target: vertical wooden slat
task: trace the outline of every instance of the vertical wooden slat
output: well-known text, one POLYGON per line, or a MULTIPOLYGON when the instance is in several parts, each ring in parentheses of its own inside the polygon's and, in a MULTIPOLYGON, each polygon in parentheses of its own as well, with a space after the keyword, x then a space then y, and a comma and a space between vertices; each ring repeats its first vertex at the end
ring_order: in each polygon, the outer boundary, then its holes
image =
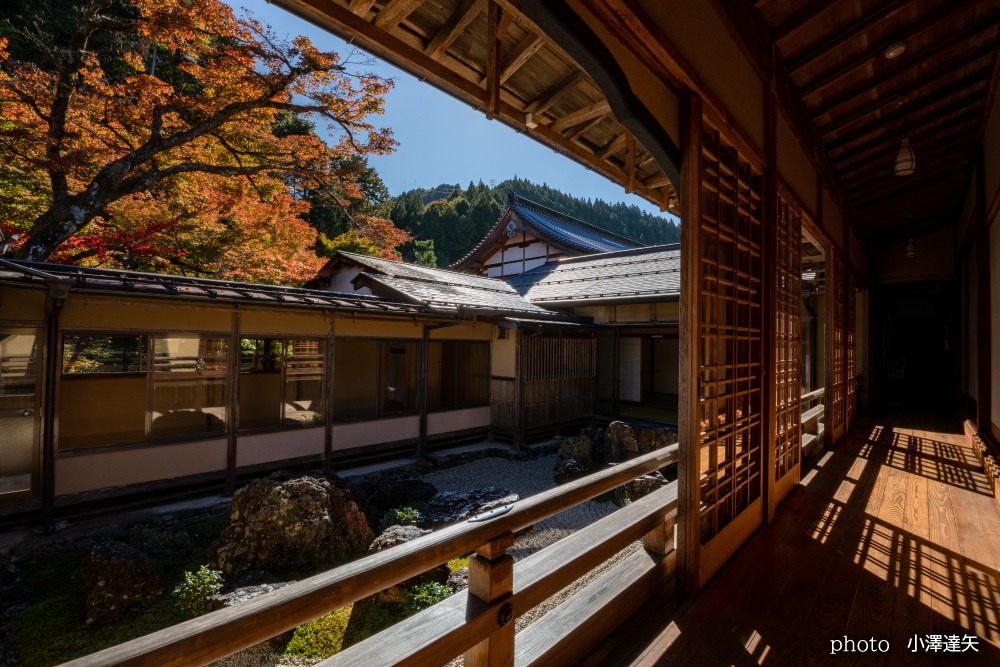
POLYGON ((766 473, 767 482, 763 488, 766 512, 765 520, 769 522, 773 517, 778 502, 775 484, 778 476, 770 471, 777 471, 780 462, 779 433, 783 433, 778 412, 781 396, 783 350, 779 349, 778 338, 781 332, 781 292, 784 275, 779 268, 781 264, 779 256, 782 252, 783 231, 778 226, 786 221, 779 216, 779 204, 777 172, 776 102, 773 87, 773 73, 770 72, 772 89, 765 96, 765 146, 767 165, 764 176, 764 224, 763 275, 767 280, 762 307, 767 315, 763 320, 763 340, 773 342, 763 347, 763 368, 769 369, 764 379, 765 386, 763 411, 765 432, 770 439, 769 446, 764 448, 763 469, 766 473))
POLYGON ((240 352, 241 348, 240 339, 240 312, 234 309, 231 318, 231 328, 229 340, 229 362, 227 366, 227 411, 226 420, 227 424, 226 489, 227 494, 231 495, 235 492, 236 478, 239 416, 239 403, 238 399, 239 385, 240 352))
MULTIPOLYGON (((700 301, 699 268, 701 250, 700 199, 703 111, 700 96, 689 91, 683 100, 681 112, 681 161, 679 203, 681 211, 681 254, 679 314, 679 379, 678 432, 680 445, 678 455, 678 587, 692 594, 700 588, 698 526, 699 494, 698 478, 700 430, 699 426, 700 396, 698 381, 700 301)), ((616 343, 616 360, 620 354, 616 343)))
POLYGON ((827 345, 829 374, 827 378, 826 406, 826 424, 830 434, 830 444, 835 445, 843 435, 845 422, 845 367, 844 363, 845 313, 844 263, 841 254, 834 248, 830 248, 827 264, 827 290, 829 333, 827 345))

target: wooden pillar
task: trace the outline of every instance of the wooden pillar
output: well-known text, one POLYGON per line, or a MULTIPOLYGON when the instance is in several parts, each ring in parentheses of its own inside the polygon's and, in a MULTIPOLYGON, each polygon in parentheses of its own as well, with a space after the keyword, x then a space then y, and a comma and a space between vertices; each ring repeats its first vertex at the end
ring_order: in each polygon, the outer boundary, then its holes
MULTIPOLYGON (((513 558, 505 552, 514 542, 514 533, 506 533, 495 538, 485 545, 477 549, 475 554, 469 558, 469 595, 491 604, 499 602, 513 594, 513 558)), ((464 655, 465 667, 512 667, 514 663, 514 637, 513 608, 504 604, 498 614, 496 628, 488 638, 467 651, 464 655)))
POLYGON ((229 342, 228 385, 227 418, 228 430, 225 486, 227 495, 232 495, 236 488, 236 478, 239 414, 239 403, 238 399, 239 383, 240 353, 241 349, 240 338, 240 312, 234 308, 231 319, 231 329, 229 342))
POLYGON ((976 222, 978 228, 975 239, 977 295, 976 312, 977 335, 976 340, 976 386, 977 390, 976 405, 976 423, 978 431, 981 435, 991 434, 992 417, 991 412, 991 325, 993 314, 990 307, 990 242, 985 193, 984 157, 983 146, 979 142, 976 152, 976 222))
POLYGON ((326 373, 324 377, 324 391, 326 398, 324 402, 324 443, 323 466, 324 472, 331 472, 333 468, 332 463, 333 441, 333 401, 335 342, 334 330, 335 326, 335 319, 331 313, 325 313, 329 319, 325 360, 326 373))
POLYGON ((679 304, 679 383, 678 428, 679 441, 678 462, 678 589, 690 593, 698 592, 699 584, 699 458, 700 428, 699 355, 700 321, 699 316, 700 264, 700 190, 703 110, 701 97, 689 91, 682 102, 681 127, 681 171, 679 199, 681 214, 681 290, 679 304))

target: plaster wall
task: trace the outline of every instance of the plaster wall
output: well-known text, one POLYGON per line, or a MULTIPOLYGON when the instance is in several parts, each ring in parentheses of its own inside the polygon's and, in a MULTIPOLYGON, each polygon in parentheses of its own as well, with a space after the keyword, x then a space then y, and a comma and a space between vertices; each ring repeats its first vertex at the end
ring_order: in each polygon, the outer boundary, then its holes
POLYGON ((427 419, 427 431, 430 436, 471 429, 478 428, 488 428, 490 424, 491 410, 490 406, 482 406, 473 408, 443 412, 429 413, 427 419))
POLYGON ((333 451, 419 438, 419 415, 410 416, 334 425, 333 430, 333 451))
POLYGON ((813 166, 784 115, 779 113, 776 120, 777 163, 779 174, 785 184, 797 198, 807 214, 814 220, 817 215, 817 175, 813 166))

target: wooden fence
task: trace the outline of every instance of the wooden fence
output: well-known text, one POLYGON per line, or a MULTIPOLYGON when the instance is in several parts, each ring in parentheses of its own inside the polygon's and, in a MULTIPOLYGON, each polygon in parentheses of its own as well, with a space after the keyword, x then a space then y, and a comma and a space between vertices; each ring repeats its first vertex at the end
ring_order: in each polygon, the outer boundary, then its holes
POLYGON ((451 559, 475 551, 469 562, 469 588, 322 662, 323 666, 440 665, 464 653, 466 666, 574 664, 603 636, 653 595, 662 593, 674 579, 674 528, 677 512, 677 483, 666 486, 516 564, 506 551, 513 543, 514 533, 638 477, 676 461, 678 445, 673 445, 515 503, 510 511, 487 521, 461 523, 298 582, 235 607, 222 609, 69 663, 73 667, 123 665, 203 665, 280 634, 317 617, 377 593, 451 559), (646 547, 588 586, 586 595, 576 595, 525 629, 514 641, 514 620, 641 538, 646 547))

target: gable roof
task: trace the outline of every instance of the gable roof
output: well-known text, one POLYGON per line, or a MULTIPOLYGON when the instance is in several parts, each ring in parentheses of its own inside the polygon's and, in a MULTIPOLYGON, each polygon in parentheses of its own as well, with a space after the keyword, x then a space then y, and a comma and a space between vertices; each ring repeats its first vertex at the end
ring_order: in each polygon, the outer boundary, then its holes
POLYGON ((513 222, 517 232, 526 232, 570 255, 601 253, 643 247, 638 242, 553 210, 510 192, 507 208, 487 235, 464 257, 452 265, 453 269, 464 270, 484 257, 508 232, 508 226, 513 222))
POLYGON ((658 298, 678 299, 680 291, 680 243, 556 260, 507 279, 509 284, 532 303, 556 306, 575 304, 630 301, 647 301, 658 298))
POLYGON ((380 286, 405 300, 424 305, 434 310, 478 309, 501 312, 529 313, 533 316, 561 318, 565 316, 534 305, 525 299, 514 289, 504 281, 443 269, 439 269, 340 251, 320 274, 330 275, 345 262, 362 270, 352 281, 355 285, 380 286))

